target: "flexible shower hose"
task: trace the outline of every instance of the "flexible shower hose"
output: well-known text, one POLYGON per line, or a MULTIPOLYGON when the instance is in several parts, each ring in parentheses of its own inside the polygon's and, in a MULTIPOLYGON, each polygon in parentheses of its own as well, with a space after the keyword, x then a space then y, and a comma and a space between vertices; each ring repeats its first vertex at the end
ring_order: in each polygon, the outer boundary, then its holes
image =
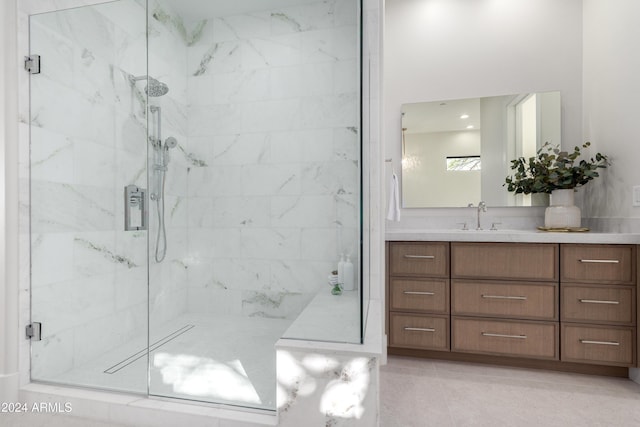
POLYGON ((166 171, 162 170, 157 170, 161 175, 161 189, 159 197, 156 198, 158 221, 158 228, 155 253, 155 261, 159 263, 163 261, 166 255, 166 237, 165 214, 165 205, 164 201, 165 185, 166 171), (160 249, 160 241, 162 238, 162 249, 160 249))

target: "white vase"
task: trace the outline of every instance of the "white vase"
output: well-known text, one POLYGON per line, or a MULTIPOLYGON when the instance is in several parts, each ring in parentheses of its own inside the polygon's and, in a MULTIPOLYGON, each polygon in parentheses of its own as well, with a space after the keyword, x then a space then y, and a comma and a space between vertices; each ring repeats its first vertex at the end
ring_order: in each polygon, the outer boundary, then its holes
POLYGON ((545 209, 545 227, 550 228, 567 228, 580 227, 581 223, 581 212, 579 208, 574 205, 574 189, 560 189, 552 191, 550 198, 550 206, 545 209))

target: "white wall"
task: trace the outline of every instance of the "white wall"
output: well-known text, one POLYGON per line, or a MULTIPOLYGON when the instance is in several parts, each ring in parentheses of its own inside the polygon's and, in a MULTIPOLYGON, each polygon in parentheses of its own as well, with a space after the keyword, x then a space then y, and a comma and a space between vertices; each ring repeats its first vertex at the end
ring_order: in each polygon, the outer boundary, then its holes
MULTIPOLYGON (((400 107, 403 103, 560 90, 563 103, 563 141, 581 141, 582 67, 582 0, 558 0, 388 0, 386 7, 384 79, 385 89, 384 117, 386 157, 393 158, 396 170, 400 170, 400 107)), ((492 209, 488 215, 513 215, 514 211, 492 209)), ((421 210, 423 217, 428 218, 429 210, 421 210)))
MULTIPOLYGON (((539 147, 548 142, 553 145, 561 144, 562 127, 561 98, 560 93, 552 92, 537 94, 538 136, 537 146, 539 147)), ((577 144, 569 144, 570 147, 577 144)))
POLYGON ((612 166, 602 173, 602 178, 594 181, 585 187, 583 216, 610 219, 597 222, 616 231, 639 231, 640 207, 632 207, 631 191, 633 185, 640 185, 638 130, 638 96, 640 92, 640 56, 638 52, 638 41, 640 37, 640 26, 636 23, 640 12, 640 3, 636 0, 620 0, 612 1, 584 0, 584 139, 592 142, 591 153, 602 152, 610 157, 612 166))

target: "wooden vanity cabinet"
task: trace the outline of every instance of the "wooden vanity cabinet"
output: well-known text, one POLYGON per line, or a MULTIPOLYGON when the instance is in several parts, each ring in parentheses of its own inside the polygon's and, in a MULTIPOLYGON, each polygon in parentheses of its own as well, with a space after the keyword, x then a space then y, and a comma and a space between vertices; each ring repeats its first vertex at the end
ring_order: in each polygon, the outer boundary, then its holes
POLYGON ((536 366, 585 372, 606 372, 616 375, 624 375, 623 368, 637 366, 637 247, 633 245, 448 242, 387 242, 387 327, 390 353, 435 356, 460 360, 489 360, 495 363, 508 360, 528 366, 536 366))
POLYGON ((561 244, 561 282, 566 283, 592 283, 600 285, 605 284, 617 284, 635 286, 636 282, 636 245, 631 245, 561 244))
POLYGON ((393 277, 432 277, 449 278, 449 243, 443 242, 392 242, 389 246, 389 258, 390 275, 393 277))
POLYGON ((451 283, 452 351, 553 360, 559 360, 558 285, 559 270, 558 258, 559 248, 557 244, 471 243, 454 241, 451 245, 452 278, 451 283))
POLYGON ((452 316, 452 351, 481 354, 558 360, 558 322, 543 322, 519 320, 510 320, 487 318, 478 318, 458 316, 452 316))
POLYGON ((597 245, 563 244, 561 248, 561 357, 562 361, 619 366, 635 366, 636 362, 636 245, 597 245))
POLYGON ((449 351, 450 347, 449 284, 449 242, 389 242, 387 246, 387 269, 388 273, 387 300, 387 326, 390 347, 426 350, 449 351))
POLYGON ((496 318, 532 320, 558 321, 558 285, 553 282, 537 282, 486 280, 452 279, 451 284, 451 310, 453 315, 464 316, 478 316, 496 318))
POLYGON ((456 278, 515 280, 557 282, 558 278, 558 244, 512 243, 493 243, 451 242, 451 249, 452 268, 451 277, 456 278))

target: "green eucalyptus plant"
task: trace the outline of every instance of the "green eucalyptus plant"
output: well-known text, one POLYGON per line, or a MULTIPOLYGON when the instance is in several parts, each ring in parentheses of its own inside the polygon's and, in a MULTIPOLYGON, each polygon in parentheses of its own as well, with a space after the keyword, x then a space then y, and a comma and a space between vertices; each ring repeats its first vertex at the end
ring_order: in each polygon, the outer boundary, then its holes
MULTIPOLYGON (((528 159, 521 157, 511 161, 511 169, 516 172, 511 176, 507 176, 503 185, 507 186, 508 191, 518 194, 543 193, 549 193, 557 189, 573 189, 583 185, 599 176, 598 169, 605 168, 610 164, 607 156, 598 153, 587 161, 583 159, 578 162, 581 152, 580 147, 576 146, 573 152, 561 151, 558 146, 553 146, 547 142, 537 151, 537 155, 528 159)), ((581 148, 586 148, 590 146, 590 142, 585 142, 581 148)))

